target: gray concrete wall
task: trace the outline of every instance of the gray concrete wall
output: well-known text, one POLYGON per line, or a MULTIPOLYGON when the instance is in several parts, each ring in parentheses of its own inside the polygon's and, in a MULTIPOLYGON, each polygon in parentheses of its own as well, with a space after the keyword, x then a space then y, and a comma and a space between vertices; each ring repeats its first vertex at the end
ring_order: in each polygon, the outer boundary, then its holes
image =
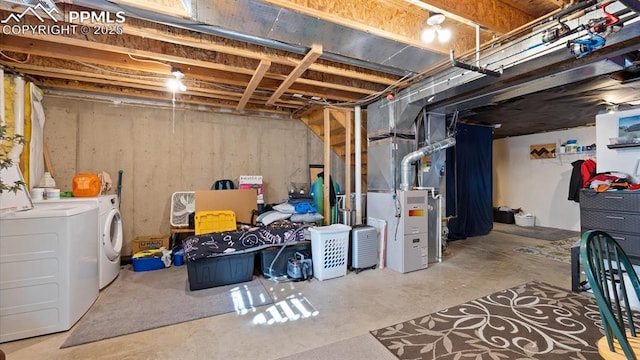
MULTIPOLYGON (((57 186, 63 191, 71 191, 73 176, 78 173, 97 173, 104 170, 111 175, 115 187, 109 192, 114 194, 119 170, 123 170, 121 214, 123 218, 125 243, 122 254, 131 254, 131 241, 137 236, 169 232, 171 194, 176 191, 208 190, 216 179, 231 179, 237 183, 239 175, 263 175, 266 204, 286 201, 289 183, 309 182, 308 164, 323 164, 323 142, 300 121, 246 116, 182 109, 176 109, 175 118, 171 108, 146 105, 116 104, 112 102, 70 99, 49 95, 43 101, 46 116, 45 139, 50 154, 57 186)), ((344 162, 333 153, 331 174, 340 184, 344 184, 344 162)))

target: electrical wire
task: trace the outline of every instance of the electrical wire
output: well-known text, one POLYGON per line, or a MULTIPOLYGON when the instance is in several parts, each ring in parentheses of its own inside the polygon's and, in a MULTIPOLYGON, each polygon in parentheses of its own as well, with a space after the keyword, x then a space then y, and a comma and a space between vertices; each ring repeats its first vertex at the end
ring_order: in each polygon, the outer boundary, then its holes
POLYGON ((174 67, 170 64, 168 64, 160 61, 149 59, 143 59, 137 58, 132 55, 129 52, 128 57, 131 59, 135 61, 149 63, 153 63, 168 67, 170 69, 172 69, 174 67))
POLYGON ((288 282, 297 281, 294 279, 290 279, 285 275, 283 279, 281 275, 279 280, 277 276, 273 276, 273 267, 276 261, 288 244, 288 243, 296 241, 298 232, 314 225, 310 224, 305 224, 295 229, 289 237, 284 239, 286 240, 282 244, 280 249, 272 260, 268 269, 269 279, 275 283, 284 283, 288 282))
POLYGON ((22 64, 27 63, 30 59, 31 54, 27 54, 25 59, 23 60, 19 60, 9 56, 4 53, 3 50, 0 50, 0 55, 5 58, 14 62, 22 64))
POLYGON ((75 62, 84 66, 92 69, 109 73, 116 75, 119 75, 133 77, 143 79, 162 80, 166 79, 166 77, 151 75, 145 75, 135 74, 104 68, 87 63, 77 60, 72 60, 75 62))

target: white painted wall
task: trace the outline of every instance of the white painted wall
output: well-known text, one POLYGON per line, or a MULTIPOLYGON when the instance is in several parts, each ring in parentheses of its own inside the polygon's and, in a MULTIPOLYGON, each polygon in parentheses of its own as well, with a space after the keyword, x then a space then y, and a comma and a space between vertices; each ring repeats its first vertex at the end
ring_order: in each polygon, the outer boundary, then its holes
POLYGON ((579 203, 568 200, 569 184, 572 171, 572 162, 587 157, 583 154, 566 155, 551 159, 530 159, 530 145, 553 143, 559 144, 571 139, 576 139, 579 145, 590 145, 596 143, 596 127, 581 127, 561 131, 499 139, 493 142, 493 190, 494 206, 508 206, 512 208, 522 208, 525 212, 534 214, 536 218, 536 226, 540 226, 579 231, 580 227, 579 208, 579 203))
POLYGON ((636 109, 611 113, 607 113, 596 116, 597 136, 597 172, 615 171, 625 173, 631 176, 635 183, 640 181, 640 169, 637 168, 640 161, 640 147, 635 148, 615 149, 608 149, 606 145, 610 144, 610 138, 614 137, 618 137, 618 119, 623 117, 636 116, 640 116, 640 109, 636 109))

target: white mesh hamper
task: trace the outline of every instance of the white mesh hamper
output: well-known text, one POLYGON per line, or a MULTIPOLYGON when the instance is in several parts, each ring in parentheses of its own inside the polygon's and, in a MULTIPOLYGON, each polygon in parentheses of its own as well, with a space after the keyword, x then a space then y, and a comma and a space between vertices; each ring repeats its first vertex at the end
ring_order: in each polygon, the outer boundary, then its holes
POLYGON ((314 277, 321 280, 329 279, 346 275, 347 265, 349 233, 352 227, 341 224, 334 224, 329 226, 311 227, 309 230, 311 237, 313 272, 314 277))

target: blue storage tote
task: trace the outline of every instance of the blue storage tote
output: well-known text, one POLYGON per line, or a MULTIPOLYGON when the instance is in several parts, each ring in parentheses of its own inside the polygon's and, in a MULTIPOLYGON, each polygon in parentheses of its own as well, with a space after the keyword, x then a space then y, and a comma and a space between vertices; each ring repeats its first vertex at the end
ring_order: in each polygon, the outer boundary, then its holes
POLYGON ((133 255, 132 260, 132 266, 134 271, 137 272, 156 270, 166 268, 162 260, 162 252, 158 250, 153 249, 151 250, 145 250, 137 252, 133 255))

